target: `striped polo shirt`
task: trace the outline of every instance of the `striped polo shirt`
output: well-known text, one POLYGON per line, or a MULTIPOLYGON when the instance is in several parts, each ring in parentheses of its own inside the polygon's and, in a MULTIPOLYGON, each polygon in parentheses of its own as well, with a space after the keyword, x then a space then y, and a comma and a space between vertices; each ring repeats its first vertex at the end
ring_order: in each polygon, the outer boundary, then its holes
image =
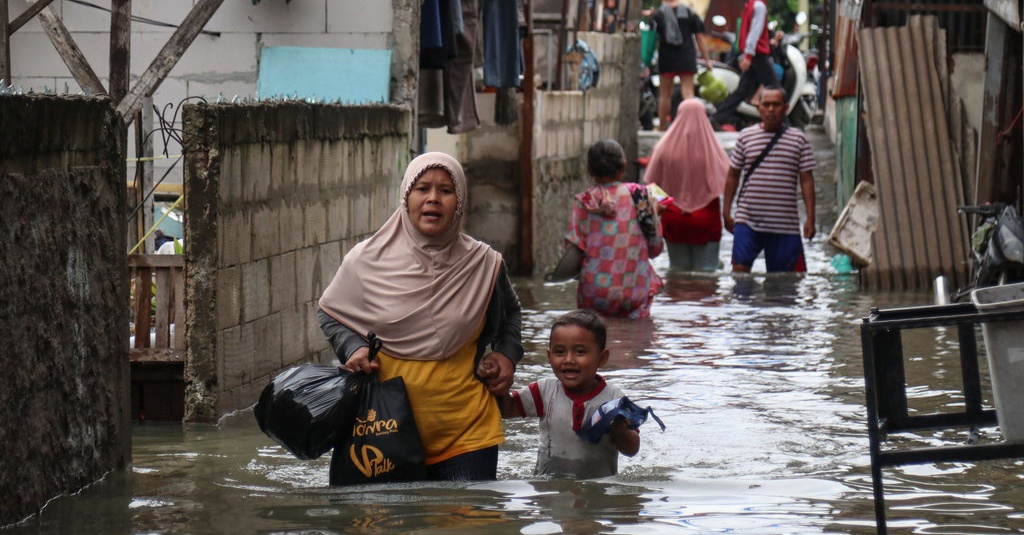
MULTIPOLYGON (((800 128, 789 127, 751 176, 744 177, 737 191, 737 206, 734 219, 736 223, 744 223, 754 230, 760 232, 784 234, 801 234, 798 206, 800 172, 813 170, 816 165, 811 145, 800 128)), ((776 133, 764 131, 763 125, 759 123, 742 130, 730 156, 730 166, 745 173, 764 150, 776 133)))

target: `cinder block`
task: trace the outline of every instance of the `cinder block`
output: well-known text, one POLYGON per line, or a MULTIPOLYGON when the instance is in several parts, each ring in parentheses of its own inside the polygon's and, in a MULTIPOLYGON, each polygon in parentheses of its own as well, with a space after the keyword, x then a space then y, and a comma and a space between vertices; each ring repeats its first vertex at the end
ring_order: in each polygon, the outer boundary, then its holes
POLYGON ((295 269, 296 253, 292 252, 274 256, 269 259, 270 265, 270 288, 271 298, 270 309, 272 313, 293 308, 296 303, 296 282, 295 269))
POLYGON ((321 191, 329 191, 341 187, 343 179, 342 172, 343 172, 344 150, 343 143, 336 140, 324 141, 322 152, 322 159, 320 181, 320 186, 321 191))
POLYGON ((216 316, 217 320, 216 329, 220 330, 239 325, 241 306, 240 300, 241 282, 240 269, 236 267, 230 267, 217 270, 216 295, 216 316))
POLYGON ((304 215, 300 204, 293 198, 283 199, 278 208, 280 231, 279 237, 280 241, 278 249, 282 253, 292 252, 302 247, 304 238, 304 215))
POLYGON ((351 228, 350 223, 351 213, 353 209, 362 206, 365 212, 366 205, 362 205, 358 202, 353 202, 349 196, 331 198, 327 202, 326 224, 327 230, 325 240, 330 241, 336 241, 344 238, 350 235, 351 228))
POLYGON ((269 263, 266 259, 254 261, 241 266, 242 279, 242 298, 243 302, 242 319, 244 323, 252 322, 269 314, 270 306, 269 279, 269 263))
POLYGON ((222 348, 220 353, 221 369, 220 378, 222 388, 231 388, 236 387, 253 378, 255 345, 254 333, 251 325, 228 328, 218 332, 218 346, 222 348))
POLYGON ((245 145, 246 149, 243 153, 243 172, 246 180, 252 184, 252 201, 260 201, 267 200, 271 193, 271 154, 269 148, 263 144, 245 145))
POLYGON ((314 201, 303 208, 303 231, 304 235, 303 242, 305 246, 314 246, 319 244, 326 240, 328 235, 327 228, 328 223, 327 218, 327 210, 325 207, 326 201, 314 201))
POLYGON ((402 29, 393 29, 393 7, 392 2, 329 2, 326 11, 327 32, 343 34, 350 33, 389 33, 393 31, 407 31, 402 29))
POLYGON ((307 333, 306 322, 316 323, 316 317, 307 315, 307 305, 297 305, 280 312, 282 359, 282 365, 287 366, 307 359, 306 339, 307 333))
POLYGON ((303 308, 303 313, 306 319, 305 328, 305 335, 308 342, 308 351, 312 354, 326 352, 331 359, 335 356, 333 350, 329 345, 323 332, 319 326, 316 311, 319 306, 315 303, 310 303, 303 308))
MULTIPOLYGON (((320 287, 326 289, 329 284, 333 279, 341 263, 342 257, 342 244, 338 242, 328 242, 319 246, 319 257, 320 267, 319 272, 321 277, 321 281, 320 287)), ((356 240, 352 240, 353 245, 356 240)), ((345 247, 345 252, 349 249, 345 247)))
POLYGON ((249 212, 235 212, 221 215, 217 226, 220 258, 219 263, 221 267, 240 265, 251 260, 252 254, 252 230, 249 212))
POLYGON ((253 325, 256 342, 254 350, 254 373, 258 375, 273 373, 282 368, 281 337, 281 320, 279 312, 256 320, 253 325))
POLYGON ((271 178, 272 188, 279 191, 283 191, 292 184, 289 173, 292 157, 292 147, 290 143, 274 143, 270 145, 271 153, 271 178))
POLYGON ((309 139, 301 143, 302 153, 302 173, 299 175, 297 184, 314 188, 318 188, 321 180, 320 177, 322 170, 321 160, 323 156, 322 145, 322 141, 318 139, 309 139))
POLYGON ((336 33, 326 34, 292 33, 264 33, 261 42, 263 46, 285 46, 356 49, 370 49, 377 50, 390 49, 388 33, 354 33, 340 34, 336 33))
POLYGON ((245 183, 242 177, 241 153, 238 147, 222 150, 221 155, 220 175, 217 177, 218 181, 218 200, 222 205, 231 206, 236 205, 243 200, 244 193, 243 188, 245 183))
MULTIPOLYGON (((266 2, 255 4, 251 1, 225 1, 206 26, 224 32, 246 32, 253 33, 276 32, 303 33, 323 33, 326 29, 324 14, 328 4, 327 0, 304 0, 300 2, 266 2)), ((183 3, 190 7, 191 2, 183 3)), ((180 16, 173 20, 182 20, 180 16)))
POLYGON ((313 247, 306 247, 296 251, 295 272, 296 302, 300 304, 318 300, 323 290, 321 286, 321 278, 319 275, 319 267, 317 253, 318 249, 313 247))
POLYGON ((258 205, 253 214, 252 226, 253 230, 253 246, 252 255, 254 259, 264 259, 279 253, 280 238, 279 208, 279 201, 270 206, 258 205))

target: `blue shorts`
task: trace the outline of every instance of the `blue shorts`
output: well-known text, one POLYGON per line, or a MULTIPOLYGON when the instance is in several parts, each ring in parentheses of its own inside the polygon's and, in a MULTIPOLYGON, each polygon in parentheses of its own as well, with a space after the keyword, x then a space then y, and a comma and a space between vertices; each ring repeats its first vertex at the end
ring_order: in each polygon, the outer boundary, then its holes
POLYGON ((803 251, 801 235, 792 234, 782 234, 759 232, 742 223, 737 223, 734 227, 734 234, 732 258, 732 264, 750 267, 761 252, 764 251, 767 272, 806 272, 806 266, 803 251))

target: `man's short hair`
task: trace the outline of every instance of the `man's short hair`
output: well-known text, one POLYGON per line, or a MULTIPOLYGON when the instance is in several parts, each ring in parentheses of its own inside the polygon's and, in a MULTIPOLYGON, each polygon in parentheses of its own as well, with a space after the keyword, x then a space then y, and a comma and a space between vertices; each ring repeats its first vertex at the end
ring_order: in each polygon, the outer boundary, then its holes
POLYGON ((765 86, 762 90, 762 94, 766 91, 778 91, 782 95, 782 99, 784 103, 788 103, 788 94, 784 87, 779 84, 770 84, 772 85, 765 86))

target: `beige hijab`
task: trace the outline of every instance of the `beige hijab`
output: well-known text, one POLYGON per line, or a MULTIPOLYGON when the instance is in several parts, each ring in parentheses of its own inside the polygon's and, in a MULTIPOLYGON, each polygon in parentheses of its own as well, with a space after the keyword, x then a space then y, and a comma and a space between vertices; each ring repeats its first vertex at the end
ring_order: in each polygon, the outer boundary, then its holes
POLYGON ((370 330, 383 340, 383 351, 393 357, 411 360, 440 360, 448 357, 468 342, 470 337, 483 320, 501 263, 500 255, 487 245, 461 233, 461 223, 466 210, 467 182, 463 169, 456 159, 444 153, 434 152, 421 155, 410 162, 401 185, 401 205, 373 236, 357 245, 346 255, 333 280, 319 300, 320 308, 363 337, 370 330), (440 168, 449 172, 455 185, 458 201, 452 228, 442 235, 429 237, 420 233, 409 218, 407 200, 413 185, 428 169, 440 168))
POLYGON ((676 118, 654 148, 649 164, 644 174, 644 182, 657 184, 674 198, 674 202, 683 212, 694 212, 722 195, 729 166, 728 157, 718 141, 702 104, 697 99, 686 99, 678 105, 676 118))

